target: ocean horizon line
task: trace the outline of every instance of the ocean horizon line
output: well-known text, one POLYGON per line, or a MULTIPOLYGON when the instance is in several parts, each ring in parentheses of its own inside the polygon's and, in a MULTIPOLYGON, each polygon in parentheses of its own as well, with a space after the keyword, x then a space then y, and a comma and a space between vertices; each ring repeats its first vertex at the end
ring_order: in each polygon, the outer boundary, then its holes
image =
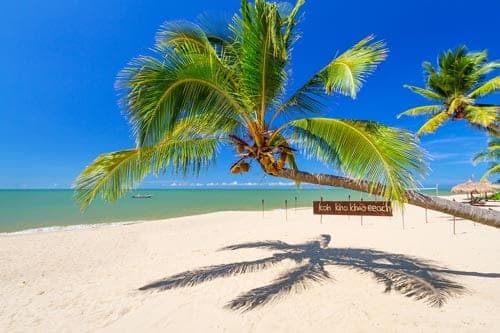
MULTIPOLYGON (((345 190, 350 190, 342 187, 336 187, 328 185, 302 184, 298 187, 294 184, 286 185, 252 185, 238 184, 234 185, 226 184, 227 185, 218 184, 216 185, 172 185, 157 187, 139 187, 128 191, 130 192, 148 190, 173 190, 177 189, 181 190, 186 189, 198 189, 202 190, 219 189, 233 189, 237 190, 248 189, 293 189, 295 188, 299 190, 304 189, 313 189, 311 190, 322 188, 345 190)), ((60 191, 75 191, 75 188, 65 187, 9 187, 1 188, 0 186, 0 191, 11 191, 34 190, 38 190, 45 191, 49 190, 60 191)), ((431 185, 425 185, 415 188, 410 188, 407 190, 422 190, 435 189, 437 185, 438 189, 449 189, 455 185, 452 184, 433 184, 431 185)))

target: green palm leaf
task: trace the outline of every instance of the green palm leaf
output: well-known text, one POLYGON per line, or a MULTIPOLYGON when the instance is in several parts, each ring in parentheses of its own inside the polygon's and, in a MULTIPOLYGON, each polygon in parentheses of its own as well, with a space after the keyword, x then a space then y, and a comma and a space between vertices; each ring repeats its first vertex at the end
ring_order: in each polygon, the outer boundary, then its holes
POLYGON ((75 198, 81 209, 85 209, 99 194, 104 201, 113 201, 117 199, 141 182, 147 174, 151 172, 158 174, 171 167, 174 173, 181 173, 185 175, 191 172, 197 174, 204 168, 213 163, 220 139, 215 137, 201 138, 178 138, 166 140, 158 145, 103 154, 91 163, 78 177, 75 184, 75 198))
POLYGON ((494 160, 495 161, 500 161, 500 144, 495 151, 489 151, 481 152, 475 155, 473 159, 474 164, 478 164, 482 162, 486 162, 494 160))
POLYGON ((500 108, 499 106, 478 106, 470 105, 466 107, 466 118, 470 123, 477 124, 483 127, 487 127, 492 124, 498 121, 498 115, 500 108))
POLYGON ((168 52, 168 49, 175 48, 175 51, 189 54, 194 53, 215 54, 215 50, 201 27, 194 23, 182 21, 175 22, 167 22, 162 25, 156 36, 156 40, 155 49, 161 52, 168 52))
POLYGON ((437 129, 439 127, 445 123, 449 118, 448 112, 444 111, 437 114, 432 117, 418 130, 416 134, 417 138, 421 136, 423 134, 430 133, 434 133, 437 129))
POLYGON ((486 150, 475 155, 473 159, 473 163, 477 165, 482 162, 491 162, 491 166, 485 173, 480 180, 485 180, 491 175, 495 174, 500 173, 500 139, 496 138, 492 138, 489 142, 486 150))
POLYGON ((404 85, 404 87, 418 94, 423 97, 431 100, 442 101, 446 99, 446 97, 428 89, 426 89, 410 85, 404 85))
POLYGON ((410 133, 394 128, 384 126, 377 123, 366 121, 357 121, 321 118, 310 118, 293 121, 288 124, 294 132, 294 139, 300 141, 303 148, 309 156, 316 158, 332 166, 339 167, 346 175, 358 179, 364 179, 372 183, 371 191, 375 190, 378 184, 385 184, 382 195, 387 199, 392 199, 400 201, 405 201, 405 189, 416 186, 416 181, 409 170, 413 171, 414 175, 421 174, 425 171, 424 155, 410 133))
POLYGON ((141 153, 140 149, 132 149, 128 150, 120 151, 100 155, 80 174, 75 183, 75 198, 82 210, 88 207, 88 206, 99 193, 103 199, 107 201, 114 201, 136 185, 151 171, 151 155, 141 153))
POLYGON ((375 70, 378 64, 386 58, 388 51, 385 47, 385 43, 381 41, 373 42, 374 36, 368 36, 336 58, 322 70, 319 74, 325 87, 327 93, 337 92, 355 98, 367 76, 375 70))
POLYGON ((421 106, 412 108, 405 111, 397 115, 398 120, 401 116, 415 116, 425 114, 434 114, 440 111, 442 111, 443 107, 442 105, 424 105, 426 106, 421 106))
POLYGON ((483 65, 478 71, 478 74, 482 76, 487 74, 496 69, 500 69, 500 61, 493 61, 483 65))
POLYGON ((163 62, 150 57, 141 57, 132 62, 120 75, 116 86, 125 92, 123 103, 127 110, 139 145, 154 145, 171 132, 174 128, 177 121, 191 117, 197 119, 201 116, 213 119, 213 123, 221 123, 225 118, 244 117, 245 112, 234 95, 229 75, 222 66, 201 55, 191 55, 187 57, 180 57, 167 54, 167 58, 163 62))
MULTIPOLYGON (((296 17, 300 8, 304 5, 305 1, 306 0, 297 0, 296 4, 295 5, 286 19, 286 30, 283 39, 288 50, 292 44, 294 40, 292 38, 294 35, 294 31, 296 26, 297 20, 296 22, 296 17)), ((295 38, 297 38, 296 35, 295 38)))
POLYGON ((279 6, 275 4, 268 4, 262 0, 255 0, 255 7, 250 6, 247 0, 243 0, 241 17, 233 29, 238 43, 238 65, 241 80, 240 93, 248 98, 249 108, 256 111, 259 122, 263 122, 267 106, 282 92, 287 76, 285 69, 288 56, 288 52, 283 33, 283 20, 279 13, 279 6))
POLYGON ((496 174, 500 173, 500 164, 497 163, 488 169, 483 175, 481 179, 481 180, 485 180, 486 179, 490 176, 494 174, 496 174))
POLYGON ((481 85, 471 92, 468 96, 471 98, 478 98, 486 95, 492 93, 500 91, 500 76, 491 79, 481 85))
POLYGON ((317 113, 325 110, 324 93, 330 94, 336 92, 347 95, 355 98, 363 83, 367 76, 375 70, 379 63, 385 59, 388 51, 382 41, 372 42, 374 38, 372 35, 362 40, 333 60, 321 70, 310 78, 307 82, 290 96, 287 100, 277 107, 271 119, 274 120, 279 114, 286 114, 317 113))

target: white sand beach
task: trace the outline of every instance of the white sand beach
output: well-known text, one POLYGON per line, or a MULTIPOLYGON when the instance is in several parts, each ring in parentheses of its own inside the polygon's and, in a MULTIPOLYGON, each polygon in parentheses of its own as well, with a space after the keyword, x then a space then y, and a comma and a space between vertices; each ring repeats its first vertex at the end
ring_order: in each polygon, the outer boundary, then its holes
POLYGON ((263 219, 261 212, 224 212, 143 223, 78 230, 0 236, 0 332, 36 331, 41 332, 82 331, 131 332, 139 331, 180 332, 311 332, 323 330, 345 332, 500 332, 500 232, 496 229, 457 219, 455 236, 450 216, 429 211, 426 224, 424 209, 408 206, 405 212, 405 230, 402 229, 401 213, 396 211, 393 217, 365 217, 361 226, 359 217, 324 216, 322 221, 308 209, 289 209, 287 222, 284 210, 266 212, 263 219), (331 239, 326 249, 313 242, 322 235, 329 235, 331 239), (236 244, 247 244, 231 249, 220 250, 236 244), (187 271, 192 273, 168 278, 187 271), (231 271, 242 273, 228 277, 231 271), (256 261, 253 266, 244 262, 256 261))

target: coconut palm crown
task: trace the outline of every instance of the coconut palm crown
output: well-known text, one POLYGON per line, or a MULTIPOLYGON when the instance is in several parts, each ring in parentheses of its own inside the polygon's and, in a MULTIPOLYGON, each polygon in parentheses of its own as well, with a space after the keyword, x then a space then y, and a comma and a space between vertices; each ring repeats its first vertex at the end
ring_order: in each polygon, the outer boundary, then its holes
POLYGON ((432 100, 435 104, 414 107, 399 114, 398 118, 404 115, 409 116, 426 115, 431 116, 417 132, 417 136, 424 134, 433 133, 448 120, 455 120, 466 119, 472 126, 488 130, 491 134, 499 135, 500 131, 498 114, 500 109, 499 105, 477 103, 478 99, 489 94, 500 91, 500 75, 487 80, 487 75, 494 70, 500 68, 500 61, 487 62, 487 50, 479 52, 468 52, 466 46, 461 46, 453 50, 449 50, 439 55, 438 60, 438 67, 434 68, 430 62, 423 62, 426 87, 422 88, 406 84, 405 87, 427 99, 432 100))
POLYGON ((184 175, 198 172, 214 163, 221 147, 227 145, 233 146, 237 154, 233 165, 229 167, 231 173, 241 173, 256 165, 269 175, 279 175, 282 170, 297 170, 296 156, 299 152, 336 168, 341 174, 370 184, 369 189, 389 199, 405 201, 405 188, 415 187, 415 177, 425 172, 425 157, 410 133, 371 121, 337 119, 317 116, 326 112, 325 96, 338 93, 355 98, 368 75, 386 58, 387 50, 384 43, 369 36, 336 57, 314 74, 297 91, 288 91, 286 86, 290 73, 291 51, 299 36, 297 32, 298 12, 304 1, 298 0, 293 7, 257 0, 253 3, 242 0, 240 13, 235 15, 226 29, 209 25, 205 19, 197 23, 187 22, 169 22, 164 24, 158 32, 153 56, 141 56, 131 61, 118 77, 116 86, 123 95, 121 103, 132 126, 136 142, 135 148, 99 155, 76 179, 76 198, 82 208, 86 208, 97 195, 108 201, 115 200, 135 186, 149 173, 158 174, 168 171, 184 175))
POLYGON ((483 162, 490 162, 490 167, 486 171, 482 177, 481 180, 487 179, 490 176, 496 174, 500 174, 500 138, 492 138, 488 143, 488 145, 485 151, 479 153, 474 156, 473 161, 476 164, 483 162))

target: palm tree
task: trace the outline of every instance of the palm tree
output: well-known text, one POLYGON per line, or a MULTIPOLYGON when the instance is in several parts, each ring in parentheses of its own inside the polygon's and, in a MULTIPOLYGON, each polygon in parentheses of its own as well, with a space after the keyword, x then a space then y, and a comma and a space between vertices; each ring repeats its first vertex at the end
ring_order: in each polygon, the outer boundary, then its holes
POLYGON ((488 142, 488 146, 486 150, 475 155, 472 161, 476 164, 483 162, 491 162, 490 168, 488 169, 482 177, 481 180, 487 179, 491 175, 500 173, 500 138, 493 138, 488 142))
POLYGON ((398 118, 404 115, 410 116, 429 115, 430 119, 425 122, 417 132, 417 136, 429 133, 433 133, 448 120, 456 120, 465 119, 473 126, 488 130, 492 134, 499 135, 499 123, 498 114, 500 109, 499 105, 477 103, 477 99, 492 93, 500 91, 500 75, 486 81, 487 74, 500 67, 500 61, 487 62, 487 51, 477 52, 468 52, 465 46, 461 46, 454 50, 449 50, 439 55, 437 69, 429 62, 424 62, 423 65, 426 82, 425 88, 408 85, 404 87, 438 104, 425 105, 412 108, 398 115, 398 118))
POLYGON ((305 1, 298 0, 293 8, 258 0, 253 4, 242 0, 240 14, 235 16, 226 30, 208 25, 204 19, 202 23, 172 22, 163 25, 157 36, 153 56, 142 56, 135 59, 118 75, 117 86, 123 93, 122 104, 131 123, 136 140, 136 148, 101 155, 80 174, 76 182, 76 199, 84 210, 98 194, 106 201, 115 200, 135 186, 149 173, 159 174, 168 170, 178 174, 198 173, 213 163, 222 145, 232 145, 239 156, 229 170, 234 174, 248 171, 252 163, 260 166, 266 174, 316 184, 338 186, 371 193, 400 202, 406 201, 499 227, 500 214, 476 210, 442 199, 429 197, 405 189, 415 187, 415 176, 425 173, 424 154, 410 133, 369 121, 313 117, 298 118, 325 111, 324 97, 336 92, 355 98, 364 80, 387 55, 385 44, 368 36, 328 63, 295 92, 288 93, 286 89, 292 47, 298 38, 296 27, 298 11, 305 1), (306 173, 298 170, 295 158, 299 151, 338 168, 344 175, 338 176, 306 173))

